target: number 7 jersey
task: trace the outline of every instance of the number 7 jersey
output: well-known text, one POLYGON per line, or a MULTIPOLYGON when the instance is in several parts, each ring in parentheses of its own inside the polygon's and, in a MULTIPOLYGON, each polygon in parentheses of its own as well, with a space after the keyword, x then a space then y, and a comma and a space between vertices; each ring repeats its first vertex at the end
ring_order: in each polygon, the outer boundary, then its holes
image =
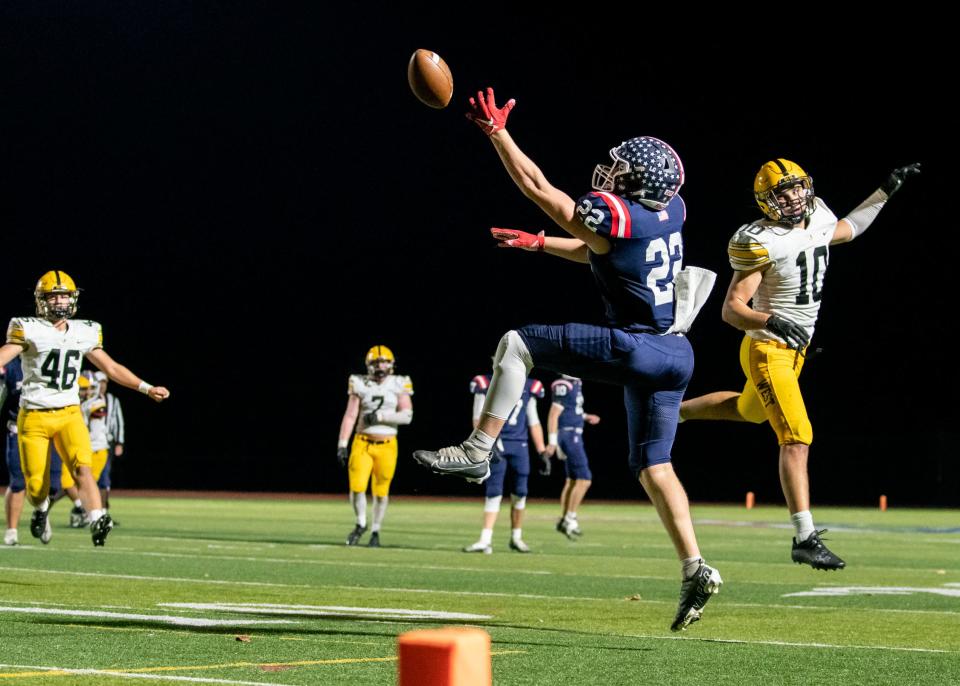
POLYGON ((7 331, 7 342, 23 346, 21 357, 24 378, 19 406, 26 409, 56 409, 80 404, 77 381, 83 357, 86 353, 102 347, 102 332, 100 324, 87 320, 67 320, 66 330, 61 332, 48 320, 32 317, 12 318, 7 331))
MULTIPOLYGON (((780 223, 764 220, 742 226, 728 243, 728 255, 731 266, 736 271, 751 271, 761 268, 765 269, 762 280, 753 298, 753 309, 759 312, 781 316, 803 327, 812 339, 820 305, 825 275, 829 260, 829 246, 836 230, 837 218, 821 199, 816 198, 815 210, 807 220, 806 228, 792 228, 780 223)), ((784 341, 766 329, 747 330, 749 337, 758 340, 784 341)))

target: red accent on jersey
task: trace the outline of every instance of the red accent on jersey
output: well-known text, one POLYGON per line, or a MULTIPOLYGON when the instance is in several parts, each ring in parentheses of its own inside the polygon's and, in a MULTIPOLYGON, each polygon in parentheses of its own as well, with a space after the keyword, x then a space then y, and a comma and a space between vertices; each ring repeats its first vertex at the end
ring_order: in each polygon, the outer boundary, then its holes
POLYGON ((611 214, 611 223, 610 236, 618 238, 631 238, 631 220, 630 213, 622 199, 615 195, 607 192, 598 192, 597 195, 602 199, 607 206, 611 214))

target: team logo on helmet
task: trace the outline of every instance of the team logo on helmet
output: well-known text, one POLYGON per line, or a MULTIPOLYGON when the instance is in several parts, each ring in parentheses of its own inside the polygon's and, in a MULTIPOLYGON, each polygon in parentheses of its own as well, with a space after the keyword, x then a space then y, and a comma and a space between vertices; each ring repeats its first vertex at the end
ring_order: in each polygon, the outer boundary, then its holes
POLYGON ((72 278, 63 271, 55 270, 43 274, 38 281, 34 292, 37 316, 54 322, 69 318, 75 314, 79 292, 72 278), (52 297, 62 294, 68 295, 68 300, 65 305, 60 299, 52 297))
POLYGON ((395 358, 391 350, 383 345, 375 345, 368 350, 365 357, 365 362, 369 376, 377 380, 381 380, 393 372, 395 362, 395 358))
POLYGON ((664 209, 673 197, 677 194, 685 179, 682 162, 672 147, 657 138, 642 136, 624 142, 610 151, 611 165, 596 165, 591 186, 598 191, 613 192, 637 201, 657 211, 664 209))
POLYGON ((754 196, 765 216, 774 221, 791 224, 799 224, 813 213, 815 206, 815 197, 812 178, 797 164, 782 157, 765 163, 756 175, 754 183, 754 196))

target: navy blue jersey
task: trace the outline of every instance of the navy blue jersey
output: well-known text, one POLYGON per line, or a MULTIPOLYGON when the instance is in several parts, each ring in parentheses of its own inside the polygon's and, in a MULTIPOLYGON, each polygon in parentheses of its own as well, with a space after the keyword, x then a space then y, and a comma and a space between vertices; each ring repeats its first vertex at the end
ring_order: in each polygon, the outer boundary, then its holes
POLYGON ((590 192, 578 201, 576 215, 585 227, 607 238, 611 244, 611 250, 603 255, 589 252, 590 265, 604 301, 606 324, 631 332, 646 332, 663 333, 672 325, 674 317, 673 277, 682 269, 683 251, 681 228, 685 219, 685 204, 679 195, 674 197, 663 211, 655 211, 638 202, 607 192, 590 192))
POLYGON ((3 382, 6 387, 1 413, 3 426, 9 421, 16 422, 19 409, 20 396, 23 380, 23 373, 19 355, 1 368, 3 375, 3 382))
MULTIPOLYGON (((525 382, 524 388, 520 398, 511 412, 499 436, 503 440, 527 441, 528 424, 527 407, 532 398, 545 398, 545 391, 541 382, 537 380, 528 378, 525 382)), ((486 394, 491 379, 490 375, 478 375, 471 380, 470 389, 471 394, 486 394)))
POLYGON ((558 419, 559 430, 583 428, 584 422, 582 380, 574 378, 562 378, 555 380, 551 386, 552 402, 563 406, 563 410, 558 419))

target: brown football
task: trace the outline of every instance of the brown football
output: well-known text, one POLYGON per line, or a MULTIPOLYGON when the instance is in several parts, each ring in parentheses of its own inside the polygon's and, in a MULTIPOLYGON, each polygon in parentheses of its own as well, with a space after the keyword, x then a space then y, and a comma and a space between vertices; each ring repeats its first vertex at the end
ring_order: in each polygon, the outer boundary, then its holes
POLYGON ((412 56, 408 65, 408 81, 411 89, 416 97, 422 102, 432 108, 439 109, 446 107, 450 102, 453 91, 453 80, 451 72, 444 60, 437 53, 424 49, 417 49, 412 56))

